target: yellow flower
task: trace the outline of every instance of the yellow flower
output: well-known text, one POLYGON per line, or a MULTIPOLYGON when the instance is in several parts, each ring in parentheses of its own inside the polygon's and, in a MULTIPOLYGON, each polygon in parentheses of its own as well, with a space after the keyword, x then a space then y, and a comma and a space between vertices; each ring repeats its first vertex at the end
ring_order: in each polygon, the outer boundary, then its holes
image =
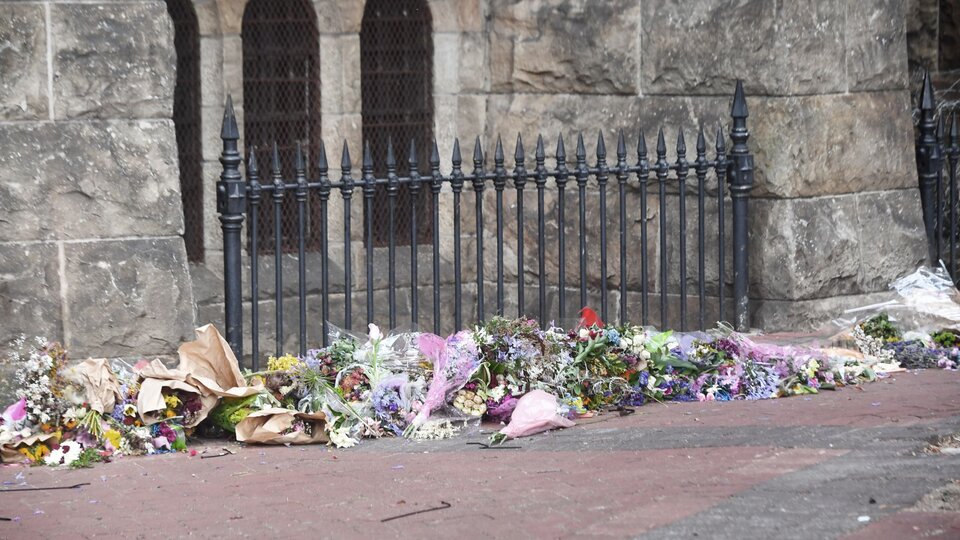
POLYGON ((273 356, 269 357, 267 367, 268 371, 288 371, 301 365, 301 361, 296 357, 288 354, 278 358, 273 356))
POLYGON ((172 410, 169 409, 165 411, 165 416, 166 418, 170 418, 176 416, 176 413, 172 410))
POLYGON ((104 433, 104 438, 111 444, 114 449, 119 449, 120 447, 122 435, 119 431, 111 429, 104 433))
POLYGON ((180 405, 181 401, 177 396, 173 395, 168 395, 163 397, 167 408, 172 409, 180 405))

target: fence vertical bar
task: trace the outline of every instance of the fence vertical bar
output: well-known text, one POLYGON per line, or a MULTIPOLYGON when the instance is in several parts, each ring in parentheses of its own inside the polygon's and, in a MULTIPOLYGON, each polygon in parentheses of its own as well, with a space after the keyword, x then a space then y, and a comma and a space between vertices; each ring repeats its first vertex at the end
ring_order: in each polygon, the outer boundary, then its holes
POLYGON ((410 182, 409 189, 411 203, 410 226, 410 237, 411 241, 410 250, 411 323, 414 329, 418 328, 419 319, 418 308, 418 232, 417 223, 419 218, 418 205, 420 196, 421 184, 415 139, 411 138, 410 149, 408 158, 410 182))
POLYGON ((347 142, 344 140, 341 161, 341 169, 340 190, 343 201, 344 237, 344 257, 343 261, 344 271, 344 325, 347 330, 352 329, 352 282, 351 223, 351 204, 354 182, 351 173, 351 162, 347 142))
POLYGON ((397 323, 396 294, 396 229, 395 225, 397 197, 399 192, 399 181, 396 171, 397 163, 392 140, 388 135, 386 164, 387 178, 388 213, 388 303, 390 328, 395 328, 397 323))
POLYGON ((658 180, 659 194, 659 212, 660 244, 659 249, 660 279, 659 283, 660 291, 660 328, 667 328, 667 280, 666 199, 666 183, 669 171, 669 165, 666 159, 667 153, 663 130, 661 126, 658 134, 657 149, 656 175, 658 180))
POLYGON ((626 159, 627 155, 624 134, 621 128, 618 134, 617 149, 617 172, 619 212, 620 216, 619 231, 620 292, 619 321, 621 325, 625 325, 627 320, 627 265, 626 261, 627 245, 627 234, 626 185, 629 178, 626 159))
POLYGON ((753 185, 754 160, 747 145, 749 134, 746 124, 748 112, 743 89, 742 81, 738 80, 731 110, 733 125, 731 136, 733 143, 730 158, 730 187, 733 210, 733 248, 735 328, 739 331, 749 331, 748 262, 748 209, 749 195, 753 185))
POLYGON ((606 161, 606 151, 602 131, 599 131, 596 150, 597 164, 597 173, 596 177, 599 193, 600 235, 600 270, 601 320, 608 321, 608 294, 607 271, 607 223, 606 190, 608 179, 608 167, 606 161))
POLYGON ((462 288, 461 233, 461 194, 464 182, 464 177, 462 171, 462 157, 458 138, 455 138, 452 156, 451 188, 453 193, 454 219, 454 296, 454 320, 456 329, 462 328, 462 288))
POLYGON ((441 191, 443 180, 440 170, 440 160, 437 142, 434 138, 430 156, 431 178, 430 184, 432 197, 433 223, 432 229, 433 259, 433 326, 435 334, 440 334, 440 263, 439 244, 440 240, 439 231, 439 195, 441 191))
POLYGON ((296 189, 295 196, 297 202, 298 222, 298 286, 299 308, 299 354, 303 357, 306 353, 306 263, 305 259, 306 213, 306 203, 308 195, 308 190, 305 167, 301 143, 297 142, 295 160, 296 189))
POLYGON ((649 296, 648 283, 649 279, 648 236, 648 228, 647 224, 648 216, 648 185, 650 170, 649 162, 647 156, 647 145, 642 128, 639 134, 637 149, 638 165, 639 169, 638 178, 640 187, 641 225, 641 321, 643 325, 647 325, 649 320, 649 296))
POLYGON ((918 128, 919 133, 916 148, 916 158, 919 180, 919 185, 925 229, 928 241, 928 259, 930 264, 936 264, 937 256, 934 245, 935 227, 935 193, 937 173, 941 168, 938 146, 936 138, 936 124, 935 115, 936 111, 935 98, 929 72, 925 72, 920 97, 920 116, 918 128))
POLYGON ((246 205, 246 187, 242 180, 239 167, 242 160, 238 150, 239 131, 237 125, 232 101, 232 97, 228 96, 220 134, 223 146, 220 158, 222 170, 217 187, 217 207, 223 235, 224 257, 224 275, 225 323, 227 340, 238 360, 243 358, 242 349, 243 337, 242 316, 241 235, 246 205))
POLYGON ((276 357, 283 356, 283 295, 282 258, 283 252, 281 223, 283 202, 285 187, 282 175, 278 147, 275 140, 273 146, 271 177, 273 185, 274 215, 273 219, 274 229, 274 237, 275 309, 276 326, 275 331, 275 345, 276 357))
POLYGON ((374 237, 373 206, 376 189, 376 180, 373 173, 373 161, 369 141, 365 141, 361 166, 363 186, 365 228, 366 236, 366 254, 365 258, 366 276, 366 316, 368 324, 374 323, 373 279, 374 265, 374 237))
POLYGON ((958 144, 958 128, 957 115, 960 114, 960 110, 956 110, 952 113, 950 132, 950 145, 947 153, 949 168, 950 203, 950 224, 949 228, 950 242, 950 274, 956 283, 956 259, 957 237, 958 230, 957 225, 957 210, 958 200, 957 171, 958 159, 960 159, 960 144, 958 144))
MULTIPOLYGON (((253 372, 259 371, 259 264, 259 216, 261 196, 261 186, 259 180, 259 169, 256 157, 256 149, 251 147, 247 167, 249 191, 250 240, 251 256, 250 274, 251 286, 251 331, 252 365, 253 372)), ((242 362, 241 357, 237 360, 242 362)))
POLYGON ((579 237, 579 264, 580 296, 579 309, 587 308, 587 275, 586 264, 587 250, 586 237, 587 233, 586 224, 586 187, 589 177, 588 168, 586 162, 586 154, 582 134, 579 132, 576 153, 576 181, 578 188, 579 237))
POLYGON ((524 317, 525 300, 524 281, 525 276, 524 261, 524 210, 523 191, 526 181, 525 156, 521 137, 518 133, 515 154, 515 159, 514 180, 517 196, 517 256, 518 278, 518 317, 524 317))
POLYGON ((686 159, 686 147, 682 127, 678 132, 676 169, 678 180, 679 230, 679 281, 680 303, 680 331, 687 331, 687 288, 686 241, 686 182, 689 169, 689 165, 686 159))
POLYGON ((324 145, 321 140, 319 150, 318 167, 319 177, 320 221, 322 226, 321 239, 321 282, 322 294, 321 301, 322 323, 322 343, 325 348, 329 342, 329 242, 328 203, 331 190, 331 185, 328 175, 328 163, 324 145))
POLYGON ((497 266, 497 315, 504 316, 504 264, 503 237, 504 226, 503 215, 503 193, 506 182, 506 171, 504 165, 504 156, 501 139, 498 135, 494 156, 495 170, 494 184, 496 199, 496 238, 497 244, 496 248, 497 266))
POLYGON ((566 299, 565 291, 566 279, 565 216, 565 189, 569 174, 566 165, 566 160, 564 144, 562 134, 558 138, 558 142, 555 157, 555 181, 558 189, 557 212, 558 242, 558 279, 559 283, 558 298, 558 319, 562 325, 565 317, 566 299))
POLYGON ((483 255, 483 193, 485 185, 485 177, 483 166, 484 159, 479 136, 477 136, 475 143, 473 158, 474 168, 472 175, 472 179, 475 197, 476 243, 477 318, 477 322, 482 322, 484 318, 484 304, 483 269, 484 262, 483 255))
POLYGON ((546 278, 545 223, 545 187, 547 180, 547 173, 545 165, 545 153, 542 135, 538 135, 535 157, 536 164, 535 171, 535 182, 537 190, 538 212, 538 283, 539 287, 538 296, 538 306, 539 320, 542 327, 546 324, 546 278))
POLYGON ((935 204, 935 222, 934 226, 935 234, 934 248, 936 253, 936 262, 938 266, 942 258, 943 216, 943 184, 942 165, 944 153, 943 143, 944 139, 943 126, 943 115, 937 117, 936 143, 936 153, 938 166, 936 172, 936 178, 935 189, 936 193, 935 204))
POLYGON ((725 183, 728 164, 726 156, 725 138, 722 127, 718 125, 715 144, 716 158, 715 170, 717 177, 718 225, 717 233, 718 239, 718 321, 725 321, 725 199, 725 183))
POLYGON ((698 330, 705 331, 705 308, 706 286, 705 263, 705 202, 706 178, 708 170, 708 163, 706 157, 706 146, 704 132, 701 125, 697 139, 696 148, 697 155, 695 163, 697 182, 698 210, 698 293, 699 297, 698 320, 698 330))

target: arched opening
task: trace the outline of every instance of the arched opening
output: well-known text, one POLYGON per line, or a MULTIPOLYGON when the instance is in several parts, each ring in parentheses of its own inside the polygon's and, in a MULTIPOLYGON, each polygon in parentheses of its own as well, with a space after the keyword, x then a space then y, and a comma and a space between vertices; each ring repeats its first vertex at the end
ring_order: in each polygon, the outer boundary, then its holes
POLYGON ((184 239, 188 260, 200 263, 204 258, 203 219, 203 173, 202 166, 199 29, 195 12, 190 0, 167 0, 167 9, 174 25, 174 41, 177 63, 174 95, 173 114, 178 152, 182 204, 184 216, 184 239))
MULTIPOLYGON (((388 139, 392 139, 399 164, 398 175, 408 173, 407 158, 411 139, 416 141, 420 173, 428 172, 434 125, 432 18, 426 0, 367 0, 361 27, 361 85, 363 138, 370 143, 378 176, 384 173, 388 139)), ((397 244, 409 244, 412 206, 408 190, 404 184, 399 192, 395 227, 397 244)), ((385 186, 381 188, 374 199, 374 243, 381 246, 387 243, 389 231, 388 206, 385 186)), ((433 234, 429 190, 423 189, 418 207, 418 239, 425 241, 433 234)))
MULTIPOLYGON (((247 149, 256 148, 264 169, 269 170, 269 157, 274 141, 278 145, 281 167, 285 180, 293 181, 297 141, 302 144, 308 166, 316 161, 320 144, 320 118, 319 38, 314 10, 309 0, 251 0, 246 6, 242 20, 244 137, 247 149)), ((281 250, 296 251, 298 242, 298 223, 296 202, 290 193, 284 199, 281 217, 281 250)), ((275 252, 274 238, 273 205, 261 205, 259 244, 263 253, 275 252)), ((318 249, 320 233, 319 213, 312 198, 308 208, 306 243, 309 249, 318 249)))

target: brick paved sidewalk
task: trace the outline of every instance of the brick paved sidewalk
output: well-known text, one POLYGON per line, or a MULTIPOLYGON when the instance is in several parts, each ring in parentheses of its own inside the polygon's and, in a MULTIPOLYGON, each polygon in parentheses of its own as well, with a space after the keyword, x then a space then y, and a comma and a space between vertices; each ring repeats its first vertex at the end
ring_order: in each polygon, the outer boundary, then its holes
POLYGON ((960 431, 960 373, 929 371, 900 374, 894 379, 812 396, 759 402, 648 404, 626 417, 608 415, 581 422, 581 426, 509 443, 519 449, 485 450, 466 442, 485 440, 482 434, 429 443, 390 439, 363 442, 358 448, 338 451, 322 447, 250 447, 210 440, 193 446, 199 450, 229 446, 236 454, 210 460, 183 454, 121 459, 86 471, 4 466, 0 478, 8 489, 23 481, 32 486, 66 486, 89 481, 80 489, 0 494, 0 516, 15 519, 0 523, 0 538, 151 538, 304 537, 623 538, 646 534, 653 538, 835 538, 960 537, 960 513, 907 511, 925 494, 960 477, 960 456, 920 454, 930 438, 960 431), (392 516, 448 505, 446 508, 383 522, 392 516))

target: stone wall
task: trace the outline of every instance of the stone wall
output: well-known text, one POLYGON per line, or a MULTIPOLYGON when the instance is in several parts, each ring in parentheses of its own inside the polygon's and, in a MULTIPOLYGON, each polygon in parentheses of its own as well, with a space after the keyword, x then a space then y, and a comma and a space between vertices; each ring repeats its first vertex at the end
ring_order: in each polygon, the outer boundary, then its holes
POLYGON ((163 1, 93 2, 1 2, 0 7, 0 238, 0 350, 19 334, 38 335, 63 342, 75 359, 96 356, 139 358, 172 354, 195 325, 195 307, 182 237, 183 224, 174 129, 171 117, 175 64, 171 23, 163 1))

